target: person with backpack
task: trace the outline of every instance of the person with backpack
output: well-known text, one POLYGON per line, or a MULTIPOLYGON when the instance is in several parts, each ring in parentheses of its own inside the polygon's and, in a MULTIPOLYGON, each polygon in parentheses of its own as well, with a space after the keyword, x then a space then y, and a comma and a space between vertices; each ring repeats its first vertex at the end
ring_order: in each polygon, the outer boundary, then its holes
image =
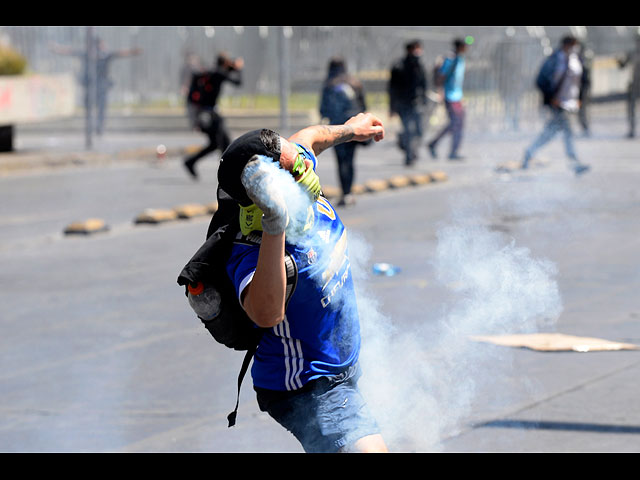
MULTIPOLYGON (((358 79, 347 73, 345 61, 341 58, 332 58, 329 64, 327 76, 323 85, 320 102, 320 115, 328 120, 331 125, 340 125, 344 123, 350 118, 366 110, 366 104, 363 86, 358 79)), ((351 191, 354 179, 354 159, 356 148, 359 144, 358 142, 348 142, 339 144, 334 147, 338 168, 338 172, 341 188, 341 196, 338 202, 338 206, 352 205, 354 201, 351 191)))
POLYGON ((445 58, 439 70, 436 82, 444 91, 443 96, 445 105, 449 118, 449 122, 436 136, 427 146, 430 153, 433 158, 437 158, 436 146, 444 136, 450 133, 452 137, 449 160, 462 160, 463 158, 458 154, 458 150, 461 143, 464 123, 465 113, 464 107, 462 103, 463 95, 463 86, 465 70, 465 60, 464 56, 467 46, 464 40, 460 39, 456 39, 453 43, 454 51, 452 55, 445 58))
POLYGON ((244 63, 242 58, 232 59, 225 53, 218 54, 216 70, 193 73, 188 95, 188 103, 191 109, 195 110, 195 116, 198 128, 208 136, 208 144, 198 152, 187 157, 183 162, 185 169, 195 179, 199 178, 195 167, 197 162, 205 156, 217 150, 224 151, 230 143, 230 137, 224 124, 224 120, 217 110, 217 102, 224 83, 228 82, 240 87, 242 83, 242 71, 244 63))
POLYGON ((184 63, 181 68, 179 73, 180 89, 180 95, 184 98, 187 117, 190 126, 194 131, 199 129, 198 128, 197 118, 198 110, 197 104, 191 101, 189 93, 190 94, 194 75, 202 73, 205 69, 199 56, 193 52, 187 51, 185 54, 184 63))
POLYGON ((549 109, 551 116, 540 134, 525 151, 521 169, 527 169, 535 152, 551 140, 559 132, 563 133, 566 154, 576 175, 580 175, 588 171, 590 167, 580 162, 575 151, 569 115, 579 113, 581 92, 585 84, 585 70, 579 55, 579 47, 577 39, 572 36, 565 36, 561 41, 560 47, 553 52, 543 63, 536 78, 536 84, 542 95, 543 105, 549 109))
MULTIPOLYGON (((253 130, 236 139, 223 153, 218 172, 218 208, 210 224, 207 240, 181 272, 178 283, 187 287, 190 298, 208 290, 213 283, 220 294, 211 318, 206 319, 197 314, 218 341, 238 350, 247 350, 243 371, 253 356, 251 373, 259 407, 295 436, 307 452, 387 452, 387 447, 358 387, 360 340, 359 319, 347 245, 347 232, 336 211, 323 195, 316 171, 319 154, 336 145, 351 141, 383 140, 385 134, 382 122, 370 113, 360 113, 340 125, 318 125, 305 128, 286 139, 270 129, 253 130), (251 322, 253 329, 244 329, 251 322)), ((229 427, 235 423, 237 409, 229 415, 229 427)))
POLYGON ((389 98, 390 116, 398 114, 403 126, 403 130, 400 135, 399 144, 405 154, 405 165, 409 166, 414 163, 418 155, 418 148, 423 136, 422 111, 427 103, 427 79, 424 67, 421 62, 423 51, 421 41, 415 40, 405 44, 406 55, 392 65, 388 87, 389 98))
POLYGON ((618 59, 619 68, 630 67, 630 74, 626 100, 627 106, 628 133, 626 138, 635 138, 636 134, 636 104, 639 97, 640 99, 640 31, 636 31, 634 38, 635 48, 622 57, 618 59))

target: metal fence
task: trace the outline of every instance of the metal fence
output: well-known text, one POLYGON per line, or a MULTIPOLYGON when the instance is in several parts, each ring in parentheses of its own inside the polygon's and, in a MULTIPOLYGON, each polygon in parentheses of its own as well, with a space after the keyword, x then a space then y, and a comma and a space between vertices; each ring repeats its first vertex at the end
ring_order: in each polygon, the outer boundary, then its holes
MULTIPOLYGON (((430 71, 438 56, 447 54, 455 37, 473 37, 473 46, 468 50, 465 89, 471 112, 491 112, 505 109, 510 98, 518 98, 520 107, 531 112, 539 102, 533 88, 533 77, 545 55, 549 54, 563 35, 571 33, 580 38, 597 57, 620 55, 633 48, 637 27, 415 27, 390 27, 372 26, 344 27, 176 26, 122 27, 94 27, 109 49, 116 50, 140 47, 143 53, 135 57, 118 59, 113 62, 110 72, 114 84, 109 99, 111 105, 134 106, 155 104, 182 105, 181 76, 189 53, 197 55, 205 66, 213 65, 215 57, 221 50, 245 59, 244 82, 242 88, 225 88, 225 97, 279 95, 284 71, 290 92, 317 92, 324 77, 329 59, 334 56, 344 56, 351 72, 363 79, 367 92, 384 92, 389 69, 393 61, 403 55, 405 42, 416 38, 424 42, 424 66, 430 71), (288 52, 287 59, 282 58, 282 51, 288 52)), ((44 73, 81 72, 79 59, 53 53, 51 47, 56 44, 83 48, 88 27, 58 26, 1 26, 0 43, 9 44, 26 57, 30 71, 44 73)), ((624 79, 606 83, 620 89, 624 79)), ((613 68, 607 75, 620 75, 613 68)), ((83 105, 79 94, 78 105, 83 105)))

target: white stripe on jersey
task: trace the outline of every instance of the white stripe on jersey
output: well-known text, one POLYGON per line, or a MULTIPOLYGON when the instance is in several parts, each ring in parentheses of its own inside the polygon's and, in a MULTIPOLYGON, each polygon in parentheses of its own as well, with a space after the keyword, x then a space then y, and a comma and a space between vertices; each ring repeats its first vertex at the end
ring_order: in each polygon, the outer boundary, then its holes
POLYGON ((300 375, 303 369, 304 361, 301 344, 299 340, 291 338, 288 321, 285 315, 285 319, 279 324, 274 327, 274 333, 278 336, 280 336, 283 347, 285 371, 285 386, 287 390, 293 390, 303 387, 300 379, 300 375))
POLYGON ((303 356, 302 347, 300 340, 295 340, 295 344, 297 352, 298 364, 296 372, 294 377, 291 378, 297 388, 301 388, 303 386, 300 377, 304 367, 304 360, 303 356))

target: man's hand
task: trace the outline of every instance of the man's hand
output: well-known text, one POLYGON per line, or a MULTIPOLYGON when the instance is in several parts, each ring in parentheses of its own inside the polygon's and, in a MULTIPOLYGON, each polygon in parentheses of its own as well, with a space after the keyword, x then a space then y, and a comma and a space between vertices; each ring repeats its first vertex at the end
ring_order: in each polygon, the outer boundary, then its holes
POLYGON ((277 235, 283 233, 288 225, 289 219, 287 206, 282 192, 269 181, 269 177, 274 173, 269 168, 271 165, 262 160, 259 155, 254 155, 244 168, 241 178, 242 183, 248 195, 255 204, 263 213, 262 222, 262 230, 267 233, 273 235, 277 235))
POLYGON ((339 125, 318 125, 306 128, 292 135, 288 140, 291 142, 298 143, 312 149, 316 156, 320 155, 325 150, 341 143, 352 141, 365 141, 373 139, 377 142, 384 138, 384 128, 380 119, 369 113, 361 113, 348 120, 345 124, 339 125))
POLYGON ((352 140, 359 141, 365 141, 372 138, 377 142, 384 138, 384 129, 381 120, 370 113, 359 113, 359 114, 349 119, 345 124, 353 128, 354 135, 352 140))

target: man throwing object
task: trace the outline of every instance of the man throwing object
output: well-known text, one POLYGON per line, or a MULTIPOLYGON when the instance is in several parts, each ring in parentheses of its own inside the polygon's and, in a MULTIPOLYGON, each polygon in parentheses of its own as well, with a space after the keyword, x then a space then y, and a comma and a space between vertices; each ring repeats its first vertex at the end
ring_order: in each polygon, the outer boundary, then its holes
POLYGON ((346 230, 334 208, 323 195, 316 171, 318 154, 340 143, 352 141, 383 140, 384 132, 382 122, 371 114, 362 112, 342 125, 319 125, 305 128, 286 139, 275 132, 265 129, 249 132, 232 143, 223 154, 218 173, 219 186, 238 203, 241 228, 227 263, 227 272, 235 288, 241 305, 255 325, 264 331, 255 355, 251 372, 259 406, 299 440, 306 452, 387 452, 387 447, 358 387, 360 340, 359 318, 350 266, 346 230), (297 272, 295 285, 288 284, 285 257, 293 258, 297 272), (242 241, 250 237, 259 239, 258 243, 242 241))

